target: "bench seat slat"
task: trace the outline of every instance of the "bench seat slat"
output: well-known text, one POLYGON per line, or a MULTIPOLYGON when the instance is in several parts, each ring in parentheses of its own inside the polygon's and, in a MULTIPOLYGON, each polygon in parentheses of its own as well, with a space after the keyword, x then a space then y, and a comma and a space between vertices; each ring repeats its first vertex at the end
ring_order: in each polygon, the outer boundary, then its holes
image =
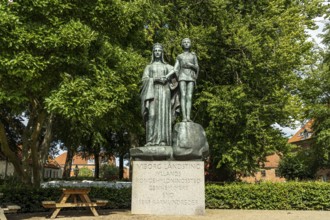
POLYGON ((94 203, 96 202, 86 203, 81 202, 77 203, 58 203, 44 204, 43 202, 43 206, 46 208, 57 208, 74 207, 94 207, 106 205, 106 203, 94 203))
POLYGON ((6 208, 2 208, 3 212, 7 214, 8 213, 17 213, 18 210, 22 208, 21 207, 17 205, 7 205, 7 206, 6 208))
POLYGON ((56 204, 56 202, 54 201, 42 201, 43 206, 45 203, 45 205, 52 204, 56 204))

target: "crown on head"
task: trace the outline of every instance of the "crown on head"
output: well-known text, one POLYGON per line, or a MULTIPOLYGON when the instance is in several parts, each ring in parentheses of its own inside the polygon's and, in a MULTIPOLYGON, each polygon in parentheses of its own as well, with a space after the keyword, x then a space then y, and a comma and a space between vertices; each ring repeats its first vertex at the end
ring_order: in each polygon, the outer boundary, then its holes
POLYGON ((159 43, 155 43, 153 46, 153 51, 155 48, 159 48, 163 49, 163 46, 159 43))

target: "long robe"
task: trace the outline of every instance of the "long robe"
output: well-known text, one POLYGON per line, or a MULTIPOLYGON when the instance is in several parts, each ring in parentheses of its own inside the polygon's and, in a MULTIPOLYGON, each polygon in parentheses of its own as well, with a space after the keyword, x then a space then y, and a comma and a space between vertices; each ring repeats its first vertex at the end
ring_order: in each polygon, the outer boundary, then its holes
POLYGON ((157 78, 165 77, 173 68, 173 66, 159 62, 154 62, 146 67, 143 74, 142 81, 141 97, 142 105, 142 113, 144 117, 146 124, 146 139, 147 145, 151 146, 155 146, 162 145, 171 146, 172 137, 171 122, 172 124, 171 97, 171 90, 169 82, 167 82, 164 84, 157 82, 157 78))

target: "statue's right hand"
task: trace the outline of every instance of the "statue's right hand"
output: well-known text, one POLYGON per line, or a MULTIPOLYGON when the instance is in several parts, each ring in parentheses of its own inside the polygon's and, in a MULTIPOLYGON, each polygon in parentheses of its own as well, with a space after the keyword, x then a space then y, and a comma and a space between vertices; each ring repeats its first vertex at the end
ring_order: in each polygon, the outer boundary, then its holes
POLYGON ((161 82, 162 84, 166 84, 168 80, 166 76, 165 76, 161 78, 161 82))

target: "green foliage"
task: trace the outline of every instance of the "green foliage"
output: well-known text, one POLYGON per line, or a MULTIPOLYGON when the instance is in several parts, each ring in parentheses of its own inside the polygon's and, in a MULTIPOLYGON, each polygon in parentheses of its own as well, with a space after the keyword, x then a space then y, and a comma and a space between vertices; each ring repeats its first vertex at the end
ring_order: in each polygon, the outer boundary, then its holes
MULTIPOLYGON (((50 1, 46 0, 30 1, 17 0, 10 4, 4 1, 0 5, 0 35, 3 42, 0 46, 0 106, 10 110, 6 116, 0 115, 1 121, 15 117, 23 112, 30 123, 26 126, 25 131, 20 133, 21 140, 32 140, 23 142, 24 162, 25 168, 20 167, 20 161, 15 155, 10 158, 12 162, 16 161, 16 168, 22 176, 25 171, 29 173, 27 162, 31 146, 43 143, 42 146, 32 146, 39 154, 41 158, 33 157, 34 164, 38 164, 37 159, 44 161, 47 156, 50 140, 43 141, 47 121, 52 121, 48 133, 68 146, 72 147, 84 144, 91 151, 105 143, 104 138, 100 137, 100 133, 105 133, 128 127, 127 131, 139 133, 142 127, 132 121, 139 119, 139 110, 131 107, 135 101, 138 91, 138 83, 146 61, 140 52, 145 50, 146 37, 144 31, 144 22, 149 19, 150 13, 146 14, 144 9, 150 4, 144 1, 138 1, 130 2, 118 0, 112 1, 105 0, 91 1, 66 1, 60 0, 50 1), (40 132, 32 129, 44 129, 40 132)), ((28 182, 30 178, 26 176, 24 181, 28 182)), ((34 167, 35 171, 42 167, 34 167)), ((0 140, 3 144, 7 140, 0 140)), ((39 178, 35 176, 36 183, 39 178)))
MULTIPOLYGON (((271 152, 287 151, 286 141, 274 124, 288 126, 301 117, 300 109, 303 105, 298 92, 298 86, 301 79, 298 74, 316 59, 304 28, 315 28, 313 18, 322 14, 325 8, 320 5, 320 0, 301 1, 271 0, 246 1, 238 0, 211 0, 207 1, 177 0, 153 1, 137 0, 133 1, 115 0, 66 1, 62 0, 17 0, 10 4, 0 4, 0 35, 3 42, 0 46, 0 105, 9 110, 9 119, 25 112, 31 122, 24 133, 24 140, 29 140, 36 145, 42 142, 44 131, 33 131, 39 127, 46 128, 45 122, 55 114, 52 126, 53 137, 63 142, 68 147, 84 146, 90 153, 98 153, 101 146, 111 145, 109 134, 124 133, 129 135, 129 146, 139 146, 142 135, 142 120, 140 116, 138 96, 140 79, 144 68, 150 57, 152 43, 163 42, 167 61, 172 65, 176 56, 181 52, 180 43, 183 37, 191 37, 194 49, 198 57, 201 70, 195 92, 194 121, 202 124, 206 129, 211 149, 211 167, 215 170, 227 170, 234 176, 239 173, 253 173, 271 152)), ((329 138, 327 123, 318 137, 322 143, 329 138)), ((49 143, 31 148, 39 152, 48 152, 49 143)), ((31 144, 27 141, 23 143, 23 152, 30 152, 31 144)), ((26 165, 30 155, 24 155, 26 165)), ((18 168, 20 161, 16 158, 18 168)), ((35 165, 38 158, 34 157, 35 165)))
POLYGON ((131 206, 131 188, 121 188, 117 189, 111 188, 98 188, 94 187, 96 188, 92 188, 90 194, 89 192, 89 196, 92 198, 105 199, 109 201, 109 203, 103 208, 118 209, 129 209, 131 206))
MULTIPOLYGON (((302 117, 302 103, 301 98, 297 92, 301 79, 297 73, 304 70, 305 66, 314 60, 311 43, 304 32, 306 26, 313 28, 313 22, 311 18, 322 12, 323 8, 318 6, 319 1, 310 1, 303 4, 298 1, 258 1, 254 2, 236 1, 211 1, 210 5, 202 10, 208 10, 212 11, 199 18, 208 20, 203 24, 211 29, 209 36, 207 56, 200 58, 202 84, 197 87, 196 112, 201 115, 196 117, 196 120, 206 124, 209 143, 211 147, 211 167, 215 170, 224 170, 237 174, 254 172, 270 153, 279 152, 286 153, 290 147, 286 143, 281 133, 274 125, 289 126, 296 120, 302 117), (204 18, 212 14, 212 18, 204 18)), ((223 176, 222 172, 219 176, 223 176)))
MULTIPOLYGON (((315 159, 314 165, 318 168, 330 168, 330 76, 329 72, 330 62, 330 53, 329 49, 330 37, 330 25, 326 24, 324 31, 323 38, 324 49, 320 48, 316 48, 314 52, 318 54, 318 56, 314 63, 311 63, 303 76, 303 81, 300 90, 306 106, 306 118, 312 119, 312 130, 313 132, 311 145, 313 156, 315 159)), ((325 19, 329 19, 329 9, 325 13, 325 19)), ((328 9, 329 5, 327 5, 328 9)))
POLYGON ((92 177, 93 175, 93 171, 86 167, 81 167, 83 168, 79 168, 79 172, 78 176, 83 177, 92 177))
POLYGON ((47 201, 51 200, 56 201, 60 198, 62 192, 60 188, 50 188, 46 189, 40 188, 33 188, 25 186, 19 186, 15 187, 7 185, 8 186, 0 186, 0 191, 4 194, 3 198, 0 198, 0 204, 15 204, 20 206, 21 208, 20 212, 35 212, 46 211, 42 206, 42 201, 47 201))
POLYGON ((114 165, 104 164, 100 167, 100 177, 108 180, 113 180, 118 179, 119 173, 119 168, 114 165))
POLYGON ((330 187, 329 183, 315 182, 288 182, 286 183, 272 183, 250 184, 230 184, 222 186, 210 184, 206 186, 206 207, 213 209, 251 209, 274 210, 330 210, 330 187))
POLYGON ((303 150, 292 154, 288 154, 283 157, 280 162, 278 169, 280 175, 288 180, 300 180, 313 179, 314 176, 317 170, 316 170, 314 165, 315 161, 314 155, 313 155, 311 150, 303 150))
MULTIPOLYGON (((24 186, 14 187, 8 185, 6 186, 0 186, 0 191, 4 194, 3 198, 0 198, 0 204, 15 204, 20 206, 21 208, 20 212, 31 212, 50 211, 42 207, 42 201, 58 201, 62 193, 62 188, 32 188, 24 186)), ((89 196, 92 199, 102 199, 109 200, 109 202, 106 206, 101 208, 114 209, 125 209, 130 208, 131 194, 131 188, 112 189, 114 188, 102 188, 92 187, 89 196)))
MULTIPOLYGON (((206 208, 215 209, 249 209, 272 210, 330 210, 330 187, 329 183, 317 182, 289 182, 285 183, 272 183, 250 184, 228 184, 224 185, 206 184, 206 208)), ((14 187, 8 185, 6 186, 0 186, 0 191, 5 195, 0 200, 0 204, 5 204, 14 203, 22 207, 21 212, 28 212, 49 211, 46 209, 42 208, 41 202, 47 200, 58 201, 62 191, 60 188, 27 188, 26 186, 14 187)), ((112 209, 129 209, 131 205, 131 188, 121 188, 119 189, 92 187, 89 196, 92 199, 105 199, 110 202, 103 208, 112 209)))

